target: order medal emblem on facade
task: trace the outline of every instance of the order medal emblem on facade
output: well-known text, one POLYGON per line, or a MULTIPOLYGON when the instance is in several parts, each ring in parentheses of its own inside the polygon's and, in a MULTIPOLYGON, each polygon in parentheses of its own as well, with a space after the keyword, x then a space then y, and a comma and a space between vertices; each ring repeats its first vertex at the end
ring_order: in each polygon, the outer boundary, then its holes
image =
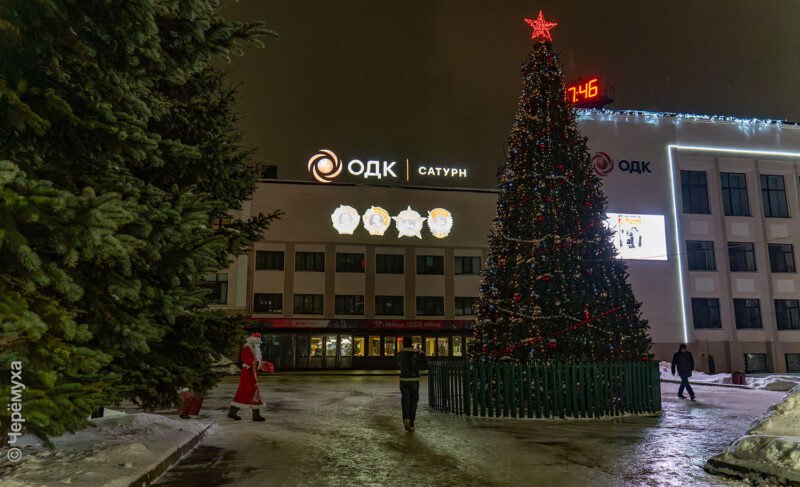
POLYGON ((404 236, 421 238, 421 231, 426 218, 423 218, 417 211, 413 210, 408 206, 406 210, 401 211, 397 216, 391 217, 395 220, 399 238, 404 236))
POLYGON ((440 239, 448 236, 453 226, 453 219, 451 214, 448 210, 441 208, 436 208, 428 212, 427 224, 433 236, 440 239))
POLYGON ((362 218, 364 227, 372 236, 383 236, 385 232, 391 224, 391 219, 389 214, 384 208, 373 206, 365 212, 362 218))
POLYGON ((340 205, 331 215, 333 226, 339 234, 345 234, 352 235, 359 224, 360 216, 357 211, 353 207, 345 205, 340 205))

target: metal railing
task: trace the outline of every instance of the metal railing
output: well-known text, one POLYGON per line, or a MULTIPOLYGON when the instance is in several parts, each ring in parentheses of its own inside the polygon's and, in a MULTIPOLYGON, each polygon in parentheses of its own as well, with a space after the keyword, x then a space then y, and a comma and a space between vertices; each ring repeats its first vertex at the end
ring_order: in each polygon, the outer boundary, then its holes
POLYGON ((437 411, 470 416, 525 418, 595 418, 633 414, 658 414, 661 410, 660 376, 658 362, 577 363, 541 362, 459 362, 430 360, 428 372, 428 392, 429 406, 437 411))

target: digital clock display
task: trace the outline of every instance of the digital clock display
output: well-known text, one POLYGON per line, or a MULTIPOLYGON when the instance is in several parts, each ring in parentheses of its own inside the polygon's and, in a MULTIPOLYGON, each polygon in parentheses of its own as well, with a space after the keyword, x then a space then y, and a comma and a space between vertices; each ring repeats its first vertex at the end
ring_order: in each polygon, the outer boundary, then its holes
POLYGON ((567 87, 566 92, 567 99, 572 103, 576 104, 597 99, 600 95, 599 84, 599 79, 596 77, 587 81, 578 83, 567 87))

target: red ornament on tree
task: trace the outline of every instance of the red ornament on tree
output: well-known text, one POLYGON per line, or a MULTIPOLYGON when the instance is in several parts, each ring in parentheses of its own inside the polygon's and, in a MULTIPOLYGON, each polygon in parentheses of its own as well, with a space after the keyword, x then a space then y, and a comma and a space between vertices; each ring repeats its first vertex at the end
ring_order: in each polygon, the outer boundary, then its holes
POLYGON ((557 346, 557 341, 554 339, 549 339, 547 346, 551 349, 555 349, 557 346))
POLYGON ((513 298, 514 302, 518 302, 521 301, 521 295, 519 294, 514 294, 513 298))
POLYGON ((557 23, 545 21, 541 9, 536 19, 524 19, 526 23, 527 23, 532 27, 533 31, 531 35, 531 39, 535 39, 539 38, 540 42, 553 41, 549 30, 557 26, 557 23))
POLYGON ((551 281, 552 277, 548 274, 544 274, 540 279, 544 282, 548 282, 551 281))

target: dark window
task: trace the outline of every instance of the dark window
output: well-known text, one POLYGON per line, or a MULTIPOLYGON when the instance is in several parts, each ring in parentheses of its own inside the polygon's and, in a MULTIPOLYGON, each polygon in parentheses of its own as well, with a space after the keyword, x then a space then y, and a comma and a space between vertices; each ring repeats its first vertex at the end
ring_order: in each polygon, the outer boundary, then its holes
POLYGON ((794 299, 786 299, 784 300, 775 300, 775 305, 777 328, 780 330, 796 330, 800 329, 800 300, 794 299))
POLYGON ((256 270, 284 270, 284 251, 256 251, 256 270))
POLYGON ((296 252, 295 271, 309 271, 324 272, 324 253, 320 252, 296 252))
POLYGON ((376 296, 376 308, 375 315, 401 316, 404 314, 403 297, 401 296, 376 296))
POLYGON ((475 315, 475 309, 474 309, 478 302, 478 297, 455 297, 455 315, 459 316, 468 315, 475 315))
POLYGON ((745 362, 745 372, 750 373, 757 373, 768 372, 769 368, 767 362, 767 355, 762 353, 750 353, 744 354, 745 362))
POLYGON ((694 329, 710 329, 721 328, 720 310, 718 298, 691 298, 692 307, 694 329))
POLYGON ((794 373, 800 372, 800 353, 792 353, 788 354, 785 354, 787 372, 794 373))
POLYGON ((203 287, 211 291, 208 297, 209 301, 209 304, 217 304, 215 305, 227 304, 228 280, 228 274, 226 273, 207 274, 203 287))
POLYGON ((716 269, 714 246, 714 241, 694 241, 690 240, 686 242, 688 262, 688 269, 692 271, 715 271, 716 269))
POLYGON ((364 297, 360 295, 335 295, 335 313, 338 315, 364 315, 364 297))
POLYGON ((336 272, 355 273, 364 273, 364 254, 360 253, 336 253, 336 272))
POLYGON ((728 248, 730 267, 730 272, 756 272, 756 267, 754 245, 753 243, 729 242, 728 244, 728 248))
POLYGON ((263 294, 257 293, 254 294, 253 309, 254 313, 266 313, 281 314, 283 313, 282 304, 282 294, 263 294))
POLYGON ((727 216, 750 216, 746 179, 745 174, 739 173, 721 173, 721 180, 724 214, 727 216))
POLYGON ((417 257, 417 274, 433 274, 440 275, 444 274, 444 260, 443 256, 427 256, 421 255, 417 257))
POLYGON ((789 214, 785 189, 784 177, 779 175, 761 175, 760 177, 762 196, 762 201, 764 208, 764 217, 788 218, 789 214))
POLYGON ((416 314, 420 316, 440 316, 444 315, 444 297, 422 296, 418 296, 416 299, 416 314))
POLYGON ((735 321, 737 329, 758 328, 762 328, 762 323, 760 309, 760 304, 758 299, 741 299, 733 298, 734 307, 735 321))
POLYGON ((260 175, 262 179, 278 179, 278 167, 275 165, 266 165, 261 167, 261 173, 260 175))
POLYGON ((795 264, 792 244, 768 244, 771 272, 776 273, 795 272, 795 264))
POLYGON ((294 313, 301 314, 323 314, 323 295, 309 294, 294 294, 294 313))
POLYGON ((682 170, 681 175, 683 213, 700 214, 710 214, 707 185, 706 172, 702 171, 694 171, 682 170))
POLYGON ((476 275, 480 274, 481 266, 481 261, 480 257, 475 257, 455 256, 455 275, 476 275))
POLYGON ((404 256, 399 254, 376 254, 376 273, 399 274, 404 274, 404 256))

